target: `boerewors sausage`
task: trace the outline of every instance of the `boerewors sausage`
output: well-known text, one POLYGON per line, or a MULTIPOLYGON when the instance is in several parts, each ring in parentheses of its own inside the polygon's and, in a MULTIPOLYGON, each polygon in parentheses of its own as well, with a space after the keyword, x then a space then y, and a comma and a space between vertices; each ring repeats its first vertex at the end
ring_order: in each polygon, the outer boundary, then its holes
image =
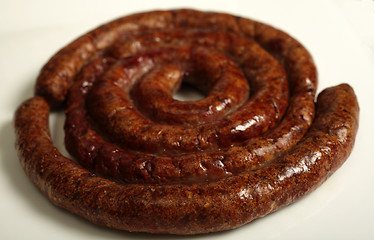
POLYGON ((276 210, 291 203, 312 191, 328 178, 348 157, 353 147, 358 125, 359 108, 355 94, 350 86, 343 84, 324 90, 314 103, 317 83, 316 70, 311 56, 301 44, 285 33, 267 25, 244 18, 220 13, 184 10, 146 12, 124 17, 103 25, 79 38, 61 50, 43 67, 36 84, 36 96, 26 101, 20 106, 15 115, 16 147, 20 161, 28 177, 53 203, 94 223, 121 230, 141 232, 179 234, 199 234, 233 229, 276 210), (68 151, 75 157, 75 161, 62 156, 51 141, 48 124, 49 108, 66 106, 65 140, 68 151), (177 101, 172 96, 185 81, 206 95, 203 99, 196 101, 177 101))

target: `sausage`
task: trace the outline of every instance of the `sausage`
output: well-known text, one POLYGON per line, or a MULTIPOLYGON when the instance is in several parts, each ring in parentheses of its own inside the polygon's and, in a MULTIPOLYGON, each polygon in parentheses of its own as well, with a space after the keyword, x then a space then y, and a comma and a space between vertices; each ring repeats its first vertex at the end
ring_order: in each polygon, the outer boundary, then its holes
MULTIPOLYGON (((219 147, 224 147, 232 143, 255 136, 263 132, 276 123, 286 109, 288 98, 287 80, 283 69, 278 65, 276 70, 270 69, 251 70, 259 73, 255 79, 256 91, 252 98, 235 111, 225 116, 221 121, 208 124, 186 126, 157 124, 141 115, 136 108, 132 107, 131 98, 126 94, 129 90, 130 81, 126 81, 126 75, 120 71, 127 68, 126 64, 120 64, 108 70, 107 74, 101 77, 101 81, 93 86, 87 101, 90 114, 97 121, 98 125, 115 137, 119 143, 145 151, 150 148, 152 152, 170 152, 193 151, 210 149, 215 145, 219 147), (122 84, 112 79, 129 82, 122 84), (173 136, 181 136, 177 139, 173 136), (142 133, 142 137, 137 136, 142 133)), ((143 62, 139 68, 144 69, 151 68, 145 62, 158 62, 154 58, 147 61, 145 56, 140 56, 143 62)), ((224 106, 226 98, 221 97, 217 104, 213 102, 209 107, 224 106)), ((244 89, 237 81, 231 80, 233 85, 238 85, 238 89, 229 88, 234 91, 229 94, 235 93, 244 89)), ((225 80, 229 74, 222 74, 225 80)), ((174 54, 164 54, 169 57, 174 54)), ((195 105, 202 105, 197 101, 195 105)), ((257 63, 262 60, 253 61, 257 63)), ((240 75, 240 79, 245 78, 240 75)), ((216 85, 221 85, 219 81, 216 85)))
POLYGON ((291 203, 313 190, 343 164, 353 147, 358 124, 358 105, 353 90, 345 84, 325 90, 319 95, 317 105, 317 116, 308 133, 294 146, 264 166, 252 171, 245 172, 226 178, 210 182, 162 184, 123 184, 97 176, 73 161, 62 156, 51 142, 48 125, 49 106, 43 98, 35 97, 25 102, 18 110, 15 117, 16 141, 17 151, 23 167, 28 176, 53 203, 98 224, 121 230, 157 233, 190 234, 207 233, 235 228, 265 215, 291 203))
POLYGON ((317 87, 317 72, 311 56, 299 42, 287 34, 268 25, 248 19, 227 14, 183 9, 179 10, 140 13, 124 17, 105 24, 80 37, 56 53, 42 69, 35 86, 35 96, 22 104, 15 114, 16 148, 22 165, 29 178, 53 203, 94 223, 121 230, 141 232, 179 234, 197 234, 233 229, 294 202, 320 185, 347 159, 353 147, 358 125, 359 108, 353 89, 346 84, 327 89, 319 94, 316 106, 314 101, 317 87), (65 143, 74 160, 62 156, 51 141, 48 124, 49 109, 65 106, 65 143), (173 95, 183 81, 188 82, 206 95, 201 101, 181 102, 173 99, 173 95))
MULTIPOLYGON (((66 134, 66 145, 68 150, 82 162, 85 166, 98 172, 113 176, 126 182, 149 181, 190 181, 215 179, 222 176, 231 175, 232 173, 249 169, 268 159, 280 150, 290 147, 301 138, 309 126, 314 112, 314 103, 310 95, 306 92, 293 96, 288 112, 281 123, 267 135, 250 140, 247 144, 224 150, 217 150, 209 153, 201 152, 181 155, 177 158, 172 155, 164 156, 141 154, 135 154, 103 141, 99 134, 89 127, 89 123, 85 107, 86 105, 84 96, 87 91, 88 82, 95 81, 92 72, 96 72, 91 68, 99 68, 95 65, 103 61, 99 59, 90 66, 83 70, 76 83, 72 86, 68 100, 68 107, 66 111, 67 119, 65 126, 66 134)), ((98 105, 95 99, 108 99, 113 90, 108 89, 108 94, 94 95, 90 103, 95 111, 98 105)), ((127 108, 131 108, 130 102, 127 108)))
MULTIPOLYGON (((314 108, 313 99, 309 97, 307 89, 293 97, 291 106, 287 116, 281 125, 273 131, 273 137, 269 134, 264 138, 251 141, 252 147, 235 148, 226 152, 220 151, 207 154, 203 153, 185 155, 177 159, 170 156, 158 157, 141 154, 135 155, 109 144, 103 143, 98 134, 94 134, 92 129, 75 131, 89 125, 84 119, 85 101, 81 99, 85 94, 79 91, 88 92, 87 88, 81 87, 94 79, 84 79, 85 74, 81 74, 80 80, 73 86, 69 96, 68 106, 72 104, 77 107, 73 109, 68 107, 67 114, 66 134, 67 138, 66 143, 69 150, 75 156, 82 160, 85 166, 100 172, 114 176, 128 182, 141 180, 145 178, 156 181, 172 181, 206 179, 214 179, 221 176, 230 175, 239 169, 244 170, 254 166, 266 154, 268 158, 278 150, 287 148, 304 134, 310 124, 314 108), (304 118, 297 117, 298 121, 292 120, 291 114, 302 114, 304 118), (260 149, 268 148, 267 153, 260 149), (242 159, 240 166, 237 159, 242 159), (274 144, 277 140, 280 144, 274 144)), ((99 86, 103 91, 94 93, 88 100, 88 104, 97 116, 111 117, 114 121, 113 117, 116 107, 132 112, 116 122, 123 122, 130 118, 137 128, 140 121, 134 121, 134 116, 141 116, 133 106, 128 96, 116 98, 112 96, 115 91, 119 94, 130 90, 117 88, 120 84, 116 83, 113 87, 102 87, 107 82, 101 82, 95 86, 99 86), (126 104, 120 103, 111 104, 111 109, 102 105, 109 99, 115 101, 119 99, 127 99, 126 104)), ((176 144, 171 134, 181 136, 185 142, 192 137, 186 136, 186 131, 191 134, 191 130, 181 126, 178 133, 175 129, 179 126, 169 126, 169 130, 165 130, 165 126, 157 125, 158 129, 151 132, 150 127, 143 124, 144 131, 130 129, 117 132, 126 134, 130 133, 137 134, 141 133, 142 137, 128 136, 132 140, 125 145, 146 146, 150 152, 149 148, 155 153, 155 149, 149 141, 153 135, 161 144, 166 142, 161 137, 169 137, 170 146, 177 146, 181 148, 181 144, 176 144), (143 140, 143 143, 135 142, 133 138, 143 140), (162 131, 170 134, 159 136, 162 131)), ((276 77, 257 77, 253 85, 263 84, 251 101, 241 108, 240 117, 250 122, 254 120, 243 117, 243 112, 250 113, 258 119, 259 113, 252 113, 253 109, 270 112, 264 107, 263 102, 265 97, 277 100, 275 92, 265 92, 265 89, 274 89, 273 85, 277 86, 281 85, 276 77)), ((148 60, 147 56, 141 55, 134 58, 126 59, 126 63, 117 65, 102 78, 121 79, 130 78, 127 72, 143 74, 144 69, 148 69, 147 64, 151 65, 155 64, 155 57, 148 60), (137 61, 141 57, 141 62, 137 61), (121 71, 127 69, 125 73, 121 71)), ((199 34, 198 41, 209 41, 223 48, 231 47, 230 43, 234 36, 226 36, 222 34, 199 34)), ((277 90, 281 100, 288 96, 284 87, 277 90)), ((116 123, 107 119, 102 125, 110 129, 116 123)), ((162 57, 176 59, 175 53, 167 51, 162 57)), ((279 106, 278 113, 284 104, 273 101, 272 104, 265 105, 271 108, 275 105, 279 106)), ((181 38, 180 33, 172 32, 172 39, 181 38)), ((245 57, 242 61, 247 63, 247 70, 252 62, 248 61, 249 57, 245 57)), ((251 43, 240 39, 249 49, 251 43)), ((283 75, 278 75, 281 82, 285 83, 283 75)), ((93 71, 89 67, 82 72, 93 72, 93 71)), ((253 47, 252 52, 259 51, 258 47, 253 47)), ((203 118, 195 112, 191 112, 200 119, 203 118)), ((183 35, 188 40, 194 39, 191 35, 187 37, 183 35)), ((118 137, 123 140, 126 136, 122 134, 118 137)), ((214 129, 222 129, 222 126, 214 126, 214 129)), ((281 71, 277 65, 274 72, 281 71)), ((142 42, 150 39, 143 36, 142 42)), ((232 93, 236 92, 234 88, 229 88, 232 93)), ((206 124, 199 127, 206 130, 206 124)), ((193 132, 192 136, 195 137, 199 133, 193 132)), ((161 36, 157 34, 159 45, 161 36)), ((256 63, 261 62, 252 56, 256 63)), ((198 102, 191 107, 200 106, 198 102)), ((142 117, 142 121, 151 122, 142 117)), ((238 118, 239 114, 237 112, 234 117, 238 118)), ((149 44, 154 47, 155 42, 149 44)), ((132 78, 139 78, 138 74, 132 78)), ((158 148, 165 147, 165 143, 158 148)), ((148 48, 142 45, 143 50, 148 48)), ((156 102, 160 105, 161 100, 156 102)), ((242 45, 236 47, 241 49, 242 45)), ((166 36, 170 38, 170 33, 166 36)), ((140 41, 134 39, 130 41, 140 41)), ((184 52, 183 56, 188 55, 184 52)))
MULTIPOLYGON (((296 71, 289 77, 291 82, 300 81, 309 86, 311 92, 315 93, 315 87, 317 83, 315 66, 310 55, 304 47, 298 42, 287 34, 268 25, 245 18, 234 16, 228 14, 211 12, 202 12, 186 9, 181 10, 167 11, 156 11, 136 14, 117 19, 101 26, 77 39, 56 53, 43 67, 35 86, 35 93, 47 99, 50 105, 54 107, 59 106, 64 103, 68 90, 74 80, 74 77, 86 63, 95 58, 116 43, 120 41, 121 36, 126 36, 138 35, 142 32, 172 29, 193 29, 224 31, 242 34, 247 38, 254 39, 262 46, 285 63, 287 69, 299 69, 304 68, 302 72, 296 71), (308 80, 304 79, 308 76, 308 80)), ((136 43, 129 50, 136 49, 136 43)))

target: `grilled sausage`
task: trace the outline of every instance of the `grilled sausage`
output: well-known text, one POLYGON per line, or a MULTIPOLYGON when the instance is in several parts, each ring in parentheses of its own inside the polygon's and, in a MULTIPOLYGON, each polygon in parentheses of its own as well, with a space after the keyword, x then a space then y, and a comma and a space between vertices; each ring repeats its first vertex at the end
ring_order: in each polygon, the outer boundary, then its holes
POLYGON ((17 148, 22 165, 30 179, 40 188, 53 203, 98 224, 109 227, 131 231, 145 231, 155 233, 192 234, 220 231, 235 228, 287 205, 308 193, 317 187, 343 163, 352 149, 358 124, 358 105, 352 89, 346 84, 325 90, 319 97, 317 118, 304 138, 293 147, 264 166, 226 178, 210 182, 162 184, 122 184, 97 176, 71 160, 63 157, 53 145, 50 138, 48 126, 48 105, 42 97, 35 97, 25 102, 16 113, 15 125, 17 136, 17 148))
POLYGON ((127 231, 178 234, 197 234, 233 229, 285 206, 304 196, 324 182, 348 157, 353 147, 358 125, 359 108, 356 97, 351 87, 345 84, 327 89, 319 94, 316 107, 314 101, 317 83, 316 69, 310 54, 300 43, 287 34, 270 26, 248 19, 220 13, 202 12, 187 9, 134 14, 103 25, 79 38, 55 54, 43 68, 37 80, 34 97, 24 102, 15 113, 16 147, 19 158, 27 175, 38 188, 55 204, 100 225, 127 231), (78 162, 62 156, 54 146, 50 136, 48 122, 50 108, 66 106, 65 145, 78 162), (181 102, 173 99, 173 95, 183 81, 187 81, 206 95, 204 99, 193 102, 181 102))

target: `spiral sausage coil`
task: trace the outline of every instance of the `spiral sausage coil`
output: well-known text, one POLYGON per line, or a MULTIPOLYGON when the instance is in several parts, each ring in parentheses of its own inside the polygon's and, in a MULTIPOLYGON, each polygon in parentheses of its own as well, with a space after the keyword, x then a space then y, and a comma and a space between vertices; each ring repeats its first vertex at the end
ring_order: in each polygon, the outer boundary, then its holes
POLYGON ((96 224, 127 231, 176 234, 199 234, 233 229, 272 212, 295 201, 315 189, 343 164, 352 150, 358 126, 359 109, 356 97, 351 87, 345 84, 326 89, 319 94, 316 104, 317 72, 311 56, 299 42, 287 34, 266 24, 229 14, 184 9, 180 10, 146 12, 123 17, 103 25, 83 35, 56 53, 42 69, 35 86, 35 95, 20 106, 15 115, 16 145, 19 158, 28 177, 54 204, 83 217, 96 224), (66 148, 75 160, 64 157, 54 146, 50 136, 48 121, 50 107, 55 108, 64 107, 66 115, 65 132, 66 148), (189 84, 204 94, 204 98, 196 101, 177 101, 173 96, 184 82, 189 84))

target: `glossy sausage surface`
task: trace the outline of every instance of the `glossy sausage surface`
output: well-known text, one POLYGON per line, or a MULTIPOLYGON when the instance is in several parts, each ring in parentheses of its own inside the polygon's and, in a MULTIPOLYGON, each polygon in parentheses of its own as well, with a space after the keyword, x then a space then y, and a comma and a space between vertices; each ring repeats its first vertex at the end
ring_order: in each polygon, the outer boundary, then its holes
POLYGON ((221 13, 203 12, 185 9, 134 14, 103 25, 79 38, 61 50, 43 67, 36 84, 36 96, 26 101, 20 106, 15 115, 16 147, 22 165, 28 177, 55 204, 100 225, 128 231, 179 234, 197 234, 233 229, 285 206, 304 196, 324 182, 348 157, 353 147, 358 125, 359 108, 356 97, 351 87, 345 84, 326 89, 318 95, 316 106, 314 102, 317 83, 316 70, 311 56, 302 45, 286 33, 264 24, 248 19, 221 13), (65 140, 67 149, 76 158, 77 162, 61 155, 51 140, 48 123, 49 108, 62 105, 66 107, 65 140), (187 82, 206 95, 200 101, 182 102, 172 98, 183 82, 187 82))

